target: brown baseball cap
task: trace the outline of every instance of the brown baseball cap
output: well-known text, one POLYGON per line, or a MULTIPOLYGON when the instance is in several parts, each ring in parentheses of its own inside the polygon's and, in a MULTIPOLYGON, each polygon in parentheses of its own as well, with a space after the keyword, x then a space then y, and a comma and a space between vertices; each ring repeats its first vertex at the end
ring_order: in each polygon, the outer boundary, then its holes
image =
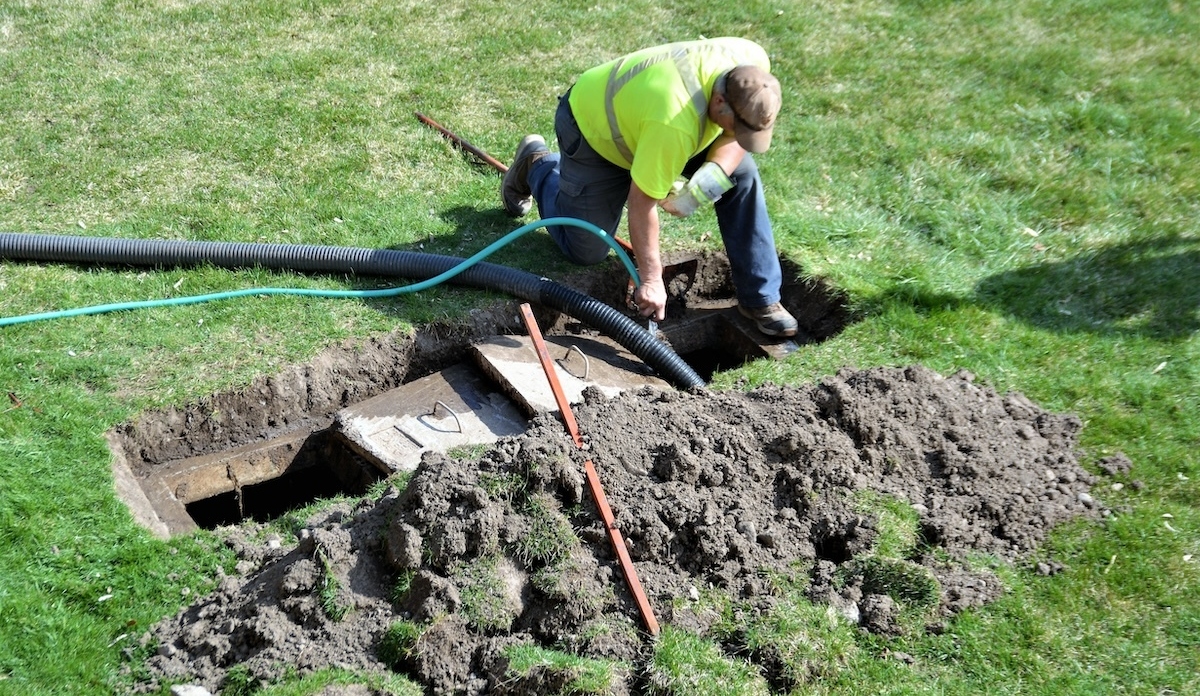
POLYGON ((735 123, 734 132, 737 141, 747 152, 762 153, 769 148, 777 114, 781 106, 781 89, 778 80, 768 72, 754 65, 742 65, 732 69, 726 74, 725 97, 733 111, 735 123))

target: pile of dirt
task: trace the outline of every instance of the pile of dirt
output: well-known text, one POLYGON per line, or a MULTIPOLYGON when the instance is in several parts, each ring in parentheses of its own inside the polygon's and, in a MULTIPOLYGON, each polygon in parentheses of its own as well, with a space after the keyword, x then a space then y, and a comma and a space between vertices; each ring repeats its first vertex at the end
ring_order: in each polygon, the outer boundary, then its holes
MULTIPOLYGON (((962 373, 947 377, 916 367, 846 371, 805 388, 769 386, 742 393, 640 391, 611 399, 590 392, 574 411, 587 445, 577 449, 555 415, 536 418, 526 434, 502 441, 473 461, 429 455, 402 490, 320 514, 291 542, 265 538, 252 525, 224 531, 242 559, 239 576, 224 577, 215 593, 154 628, 146 640, 160 645, 148 664, 154 674, 220 689, 231 667, 265 682, 289 669, 310 670, 332 665, 361 669, 398 668, 426 686, 429 693, 544 693, 553 677, 543 672, 518 680, 508 670, 507 647, 532 644, 638 666, 650 649, 585 484, 582 461, 594 461, 650 601, 662 620, 705 634, 713 622, 695 608, 713 590, 765 612, 776 600, 781 577, 867 630, 888 634, 904 630, 897 619, 912 598, 893 591, 881 569, 927 581, 929 623, 996 598, 1003 589, 995 576, 965 562, 977 552, 1011 562, 1027 556, 1058 522, 1105 512, 1088 493, 1093 477, 1079 465, 1074 448, 1081 423, 1074 416, 1049 413, 1018 394, 999 395, 962 373)), ((637 689, 631 676, 612 687, 613 694, 637 689)))

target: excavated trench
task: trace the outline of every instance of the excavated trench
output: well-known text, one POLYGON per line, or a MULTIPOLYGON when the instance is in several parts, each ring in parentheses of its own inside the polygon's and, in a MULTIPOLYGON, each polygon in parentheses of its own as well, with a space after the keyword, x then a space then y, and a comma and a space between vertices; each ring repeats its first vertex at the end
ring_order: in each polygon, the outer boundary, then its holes
MULTIPOLYGON (((373 482, 400 469, 412 469, 423 452, 490 443, 498 437, 517 434, 542 407, 517 394, 524 386, 509 384, 474 346, 498 337, 525 334, 515 300, 479 310, 463 321, 420 327, 412 337, 395 334, 329 350, 310 363, 259 379, 247 388, 211 396, 184 407, 143 414, 108 433, 118 491, 139 522, 161 536, 252 520, 264 521, 324 497, 362 494, 373 482), (404 446, 413 445, 418 451, 396 454, 396 443, 374 443, 345 424, 357 417, 354 405, 367 403, 372 410, 408 408, 424 425, 460 416, 438 396, 460 396, 469 393, 459 404, 473 411, 481 401, 489 412, 477 429, 459 438, 429 437, 401 424, 392 424, 404 446), (438 382, 437 387, 402 389, 420 380, 438 382)), ((704 379, 753 359, 782 357, 802 344, 829 338, 850 320, 843 300, 819 282, 791 282, 783 290, 783 301, 799 319, 803 331, 793 340, 774 340, 757 333, 735 310, 725 256, 712 254, 682 256, 668 263, 669 306, 667 320, 659 324, 659 336, 704 379)), ((537 320, 550 341, 562 343, 564 370, 573 359, 589 371, 593 364, 615 363, 620 373, 605 384, 610 393, 651 383, 662 386, 638 360, 567 316, 536 307, 537 320)), ((627 281, 618 270, 580 272, 568 284, 612 306, 625 308, 627 281)), ((785 260, 785 276, 796 277, 798 271, 785 260)))
MULTIPOLYGON (((625 308, 628 287, 619 271, 587 271, 559 285, 525 272, 479 263, 462 274, 463 285, 504 289, 532 302, 583 436, 581 446, 566 436, 514 301, 483 308, 465 319, 335 346, 311 360, 195 403, 142 415, 108 432, 117 491, 139 522, 162 538, 210 527, 239 557, 234 575, 218 572, 215 591, 151 627, 128 655, 150 655, 129 670, 137 693, 186 682, 229 691, 328 668, 401 671, 433 694, 577 692, 578 658, 601 667, 608 683, 590 693, 677 693, 673 679, 706 677, 693 648, 662 665, 658 647, 686 633, 753 672, 755 692, 790 693, 844 667, 844 657, 864 645, 872 652, 894 635, 944 631, 958 613, 983 606, 1005 591, 998 565, 1028 563, 1049 574, 1069 569, 1036 553, 1052 528, 1073 518, 1107 518, 1112 512, 1091 493, 1097 478, 1078 461, 1079 418, 1046 411, 1019 393, 998 394, 965 370, 944 376, 919 365, 843 371, 808 385, 766 385, 747 392, 702 390, 697 382, 751 359, 780 358, 840 331, 851 318, 844 299, 818 281, 793 281, 782 298, 801 325, 796 339, 766 341, 736 310, 723 255, 670 259, 668 317, 653 339, 613 308, 625 308), (337 493, 353 498, 318 507, 291 535, 263 522, 337 493), (403 471, 405 481, 367 497, 373 483, 403 471), (620 338, 608 338, 559 311, 573 312, 620 338)), ((34 260, 281 267, 327 269, 326 263, 370 274, 432 276, 455 259, 387 250, 7 235, 18 258, 34 260)), ((1121 454, 1097 464, 1107 476, 1127 477, 1132 464, 1121 454)), ((784 261, 785 278, 800 272, 784 261)))
MULTIPOLYGON (((221 577, 214 592, 154 626, 141 639, 148 657, 138 691, 157 692, 164 683, 192 682, 213 690, 245 684, 328 668, 400 671, 432 694, 571 693, 578 669, 547 661, 523 670, 514 665, 515 648, 555 651, 605 666, 608 686, 588 693, 673 693, 642 615, 584 482, 585 458, 597 471, 654 615, 672 631, 693 634, 757 671, 762 690, 785 694, 828 675, 857 644, 845 631, 867 631, 881 637, 946 629, 946 622, 1003 594, 1002 580, 977 558, 1029 563, 1051 528, 1070 519, 1111 514, 1090 492, 1095 479, 1078 461, 1078 418, 1047 412, 1019 393, 997 394, 964 370, 945 377, 920 366, 843 371, 810 385, 768 385, 743 393, 672 389, 626 353, 566 317, 534 308, 565 386, 574 385, 573 410, 586 447, 578 449, 532 385, 546 378, 522 356, 530 351, 516 301, 484 309, 462 324, 425 326, 412 336, 391 335, 329 350, 313 361, 183 408, 146 414, 110 432, 118 484, 138 519, 161 535, 244 520, 216 531, 238 555, 237 574, 221 577), (277 513, 264 503, 298 505, 330 489, 360 492, 381 475, 411 469, 406 486, 322 509, 291 538, 270 537, 256 520, 277 513), (306 469, 320 482, 310 486, 290 477, 306 469), (789 633, 762 640, 782 625, 789 633)), ((672 303, 662 335, 701 372, 783 354, 835 334, 849 319, 845 303, 818 283, 791 283, 783 299, 803 327, 798 340, 763 342, 733 308, 723 258, 704 256, 669 282, 672 303)), ((571 285, 616 307, 623 303, 624 281, 612 273, 571 278, 571 285)))

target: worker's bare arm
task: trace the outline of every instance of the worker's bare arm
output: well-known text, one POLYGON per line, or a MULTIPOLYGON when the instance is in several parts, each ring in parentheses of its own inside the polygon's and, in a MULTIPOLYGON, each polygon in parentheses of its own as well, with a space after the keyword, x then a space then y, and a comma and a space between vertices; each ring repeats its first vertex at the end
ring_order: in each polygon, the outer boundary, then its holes
POLYGON ((657 211, 657 200, 648 195, 635 183, 631 183, 627 204, 629 232, 642 283, 633 295, 641 315, 653 318, 657 321, 665 320, 666 293, 662 275, 663 270, 659 245, 659 223, 657 211))
POLYGON ((722 133, 709 148, 707 160, 718 164, 726 175, 730 175, 740 164, 746 152, 735 140, 731 133, 722 133))

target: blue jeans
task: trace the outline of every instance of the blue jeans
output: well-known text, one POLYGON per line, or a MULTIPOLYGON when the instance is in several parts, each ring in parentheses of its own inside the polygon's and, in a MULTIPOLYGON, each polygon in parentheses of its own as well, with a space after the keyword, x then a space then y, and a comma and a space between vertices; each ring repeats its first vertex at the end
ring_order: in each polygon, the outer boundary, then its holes
MULTIPOLYGON (((528 175, 528 182, 542 218, 565 216, 586 220, 615 236, 631 184, 630 171, 607 161, 593 149, 582 136, 565 94, 560 100, 555 119, 555 126, 560 152, 547 155, 533 164, 528 175)), ((782 275, 760 177, 753 158, 748 152, 730 177, 735 186, 714 204, 718 225, 730 264, 732 278, 739 304, 749 308, 762 307, 779 301, 782 275)), ((578 264, 589 265, 602 262, 611 248, 592 233, 575 227, 553 226, 547 230, 568 259, 578 264)), ((689 161, 681 175, 688 178, 707 160, 705 151, 689 161)))

